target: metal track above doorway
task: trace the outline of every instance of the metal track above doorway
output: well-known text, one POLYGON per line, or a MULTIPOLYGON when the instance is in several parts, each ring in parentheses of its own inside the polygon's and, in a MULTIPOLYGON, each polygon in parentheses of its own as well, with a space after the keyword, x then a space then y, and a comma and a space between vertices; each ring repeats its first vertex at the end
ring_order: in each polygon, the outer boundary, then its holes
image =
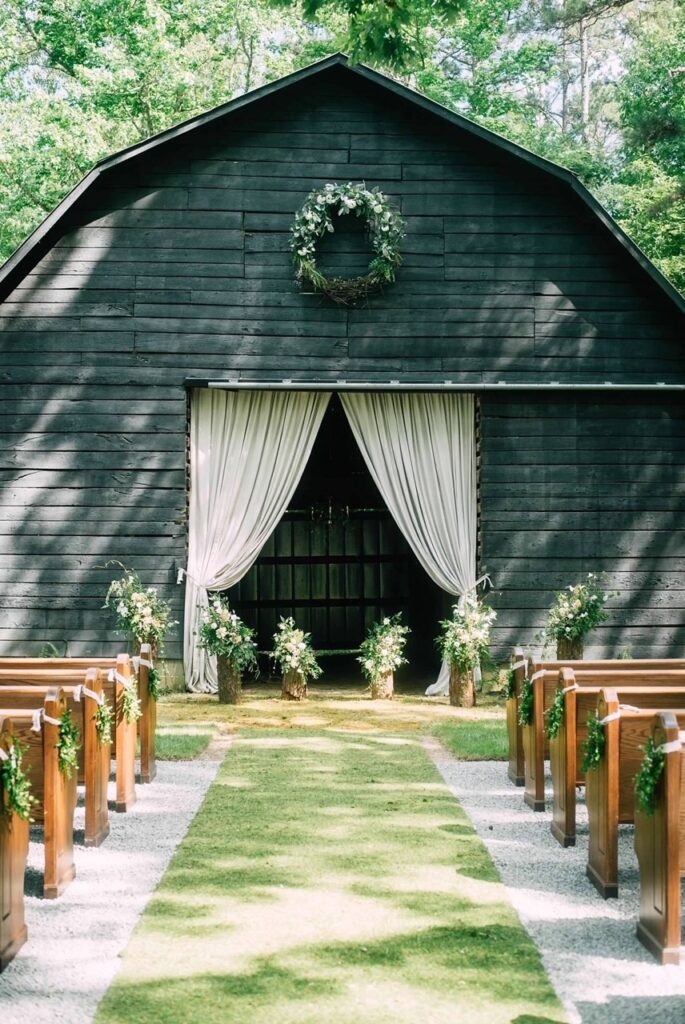
POLYGON ((448 379, 428 383, 395 380, 379 381, 369 381, 338 379, 332 380, 308 380, 284 378, 277 380, 250 380, 229 378, 224 380, 187 378, 185 382, 185 388, 205 388, 227 390, 273 390, 342 392, 346 391, 439 392, 449 391, 470 393, 514 391, 553 391, 562 392, 566 391, 651 392, 685 392, 685 384, 664 382, 642 383, 614 383, 610 381, 584 383, 552 381, 541 383, 525 383, 504 381, 486 382, 459 382, 448 379))

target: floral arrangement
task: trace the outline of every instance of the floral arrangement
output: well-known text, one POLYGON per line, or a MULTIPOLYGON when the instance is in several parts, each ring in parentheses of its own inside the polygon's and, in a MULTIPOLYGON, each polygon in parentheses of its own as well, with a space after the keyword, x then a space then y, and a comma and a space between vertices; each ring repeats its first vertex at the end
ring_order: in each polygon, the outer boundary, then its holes
POLYGON ((635 786, 637 802, 641 810, 649 816, 654 815, 656 800, 656 790, 664 770, 665 764, 665 754, 662 748, 654 743, 653 737, 649 737, 644 749, 644 758, 641 766, 635 777, 635 786))
POLYGON ((159 699, 160 691, 160 671, 153 667, 148 669, 148 690, 151 698, 156 701, 159 699))
POLYGON ((506 676, 506 699, 512 699, 516 697, 516 671, 512 668, 508 668, 506 676))
POLYGON ((445 660, 462 670, 467 671, 476 667, 489 650, 491 626, 497 616, 495 610, 484 605, 475 596, 465 595, 453 608, 453 614, 451 619, 441 621, 441 634, 436 641, 445 660))
POLYGON ((128 570, 122 579, 112 581, 107 593, 104 606, 114 612, 117 617, 117 630, 133 637, 140 643, 148 643, 159 649, 167 633, 172 626, 178 623, 171 618, 171 609, 169 604, 158 596, 157 589, 153 587, 144 588, 138 575, 128 570))
POLYGON ((599 576, 590 572, 584 582, 557 593, 555 603, 551 608, 545 633, 547 637, 559 640, 579 639, 608 618, 604 605, 610 595, 604 591, 599 576))
POLYGON ((349 305, 395 280, 396 269, 402 262, 400 247, 405 225, 400 215, 378 189, 367 189, 364 184, 350 182, 340 185, 331 183, 311 192, 296 216, 291 232, 291 247, 296 275, 301 282, 306 282, 339 303, 349 305), (328 278, 316 268, 316 242, 326 234, 334 231, 332 216, 335 212, 340 216, 353 214, 366 220, 369 232, 371 246, 375 254, 371 261, 366 275, 354 279, 328 278))
POLYGON ((382 622, 373 624, 369 630, 366 638, 360 646, 361 656, 357 659, 361 664, 364 675, 373 682, 393 672, 408 661, 404 656, 404 650, 410 629, 401 623, 401 612, 391 617, 385 617, 382 622))
POLYGON ((23 820, 30 820, 31 808, 36 801, 31 792, 31 785, 22 765, 23 755, 26 748, 13 736, 11 744, 5 752, 6 756, 0 763, 0 775, 5 796, 5 806, 7 813, 14 813, 23 820))
POLYGON ((96 710, 95 719, 96 730, 101 744, 107 744, 112 742, 112 733, 114 718, 112 708, 106 699, 103 699, 96 710))
POLYGON ((590 770, 598 767, 604 754, 606 743, 606 738, 604 727, 596 714, 592 713, 588 717, 587 722, 588 732, 587 739, 583 744, 583 755, 582 770, 585 774, 590 770))
POLYGON ((556 738, 562 725, 564 720, 565 700, 565 696, 562 689, 557 689, 552 704, 547 713, 547 730, 548 736, 552 739, 556 738))
POLYGON ((66 709, 61 717, 59 729, 59 738, 57 743, 59 770, 69 778, 78 770, 78 752, 80 740, 79 732, 73 720, 70 709, 66 709))
POLYGON ((142 709, 140 700, 136 689, 135 680, 123 685, 122 708, 122 714, 127 723, 131 724, 139 719, 142 714, 142 709))
POLYGON ((310 644, 310 634, 296 627, 293 617, 281 618, 274 639, 275 644, 272 656, 275 662, 279 664, 282 673, 293 672, 299 673, 305 680, 318 678, 322 674, 322 670, 316 659, 314 652, 310 644))
POLYGON ((532 724, 534 708, 534 683, 527 677, 522 686, 518 709, 518 715, 519 725, 522 727, 532 724))
POLYGON ((209 607, 204 613, 199 633, 199 646, 212 654, 228 659, 235 671, 241 674, 246 671, 257 673, 258 667, 256 654, 257 646, 254 638, 255 634, 253 630, 246 626, 236 613, 232 611, 228 602, 219 595, 214 595, 210 601, 209 607))

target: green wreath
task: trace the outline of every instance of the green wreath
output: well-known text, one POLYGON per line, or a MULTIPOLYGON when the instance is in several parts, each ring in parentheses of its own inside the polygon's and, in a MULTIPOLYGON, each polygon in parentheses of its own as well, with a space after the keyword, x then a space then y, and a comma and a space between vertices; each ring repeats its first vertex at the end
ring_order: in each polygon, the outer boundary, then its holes
POLYGON ((349 183, 342 185, 328 184, 311 192, 296 216, 291 232, 291 248, 297 277, 300 282, 306 282, 341 305, 351 305, 394 281, 397 267, 403 262, 399 247, 406 227, 399 213, 378 189, 367 189, 364 184, 349 183), (316 263, 316 244, 325 234, 334 232, 332 217, 334 213, 343 216, 352 213, 366 221, 374 255, 370 262, 367 274, 356 278, 328 278, 318 270, 316 263))

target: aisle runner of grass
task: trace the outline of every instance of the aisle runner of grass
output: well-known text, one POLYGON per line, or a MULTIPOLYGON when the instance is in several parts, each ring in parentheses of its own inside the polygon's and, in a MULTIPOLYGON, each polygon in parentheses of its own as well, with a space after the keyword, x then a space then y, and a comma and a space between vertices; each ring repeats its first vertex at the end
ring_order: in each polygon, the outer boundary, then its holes
POLYGON ((511 908, 483 846, 416 738, 289 731, 285 733, 249 731, 238 739, 128 946, 120 973, 100 1009, 97 1021, 167 1024, 406 1024, 424 1021, 433 1024, 529 1024, 565 1020, 533 946, 511 908))

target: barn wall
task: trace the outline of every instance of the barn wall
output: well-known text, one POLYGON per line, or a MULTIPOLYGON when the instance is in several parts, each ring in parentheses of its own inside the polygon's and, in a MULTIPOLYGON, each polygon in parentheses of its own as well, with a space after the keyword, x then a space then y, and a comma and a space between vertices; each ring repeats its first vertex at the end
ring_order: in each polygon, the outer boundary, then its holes
MULTIPOLYGON (((0 611, 0 652, 33 654, 48 640, 75 653, 118 646, 99 606, 112 569, 102 568, 108 559, 119 559, 170 595, 181 618, 181 588, 175 587, 176 568, 185 561, 185 382, 188 377, 302 378, 425 381, 683 381, 681 332, 671 306, 571 191, 549 177, 371 85, 338 67, 269 101, 110 171, 80 200, 66 228, 47 240, 40 262, 0 306, 0 611), (331 181, 363 180, 386 191, 406 218, 405 262, 396 285, 358 309, 346 310, 298 290, 292 279, 287 237, 293 215, 311 189, 331 181)), ((491 461, 508 453, 496 445, 509 439, 522 472, 538 487, 542 447, 520 446, 521 418, 491 413, 508 407, 486 399, 483 406, 484 516, 497 516, 508 466, 491 461)), ((356 222, 347 220, 321 250, 326 269, 343 274, 363 272, 368 255, 356 222)), ((484 560, 506 564, 534 537, 523 525, 497 531, 492 517, 484 533, 484 560)), ((524 421, 555 442, 574 438, 578 402, 567 417, 536 416, 550 404, 531 395, 524 421)), ((619 434, 605 473, 630 475, 636 445, 619 434)), ((573 514, 576 506, 556 508, 552 485, 540 488, 539 508, 522 507, 521 515, 573 514)), ((535 590, 511 591, 511 615, 527 622, 529 605, 541 595, 535 590)), ((617 496, 616 512, 626 513, 625 529, 642 531, 644 507, 624 508, 617 496)), ((651 538, 650 566, 660 564, 659 543, 669 552, 669 524, 651 538)), ((575 546, 565 556, 568 571, 585 567, 590 554, 575 546)), ((658 464, 650 469, 659 488, 677 472, 673 465, 658 464)), ((558 551, 537 555, 549 583, 558 551)), ((552 475, 585 472, 567 463, 565 451, 552 475)), ((181 655, 178 629, 167 653, 181 655)))
POLYGON ((511 398, 489 396, 483 399, 481 474, 482 528, 482 567, 490 573, 496 592, 492 601, 498 612, 496 639, 501 652, 517 641, 541 650, 537 634, 542 630, 553 592, 580 581, 588 571, 606 571, 609 585, 618 592, 608 603, 609 620, 589 638, 589 652, 598 656, 679 656, 685 648, 685 407, 681 397, 568 397, 541 398, 531 393, 511 398))

